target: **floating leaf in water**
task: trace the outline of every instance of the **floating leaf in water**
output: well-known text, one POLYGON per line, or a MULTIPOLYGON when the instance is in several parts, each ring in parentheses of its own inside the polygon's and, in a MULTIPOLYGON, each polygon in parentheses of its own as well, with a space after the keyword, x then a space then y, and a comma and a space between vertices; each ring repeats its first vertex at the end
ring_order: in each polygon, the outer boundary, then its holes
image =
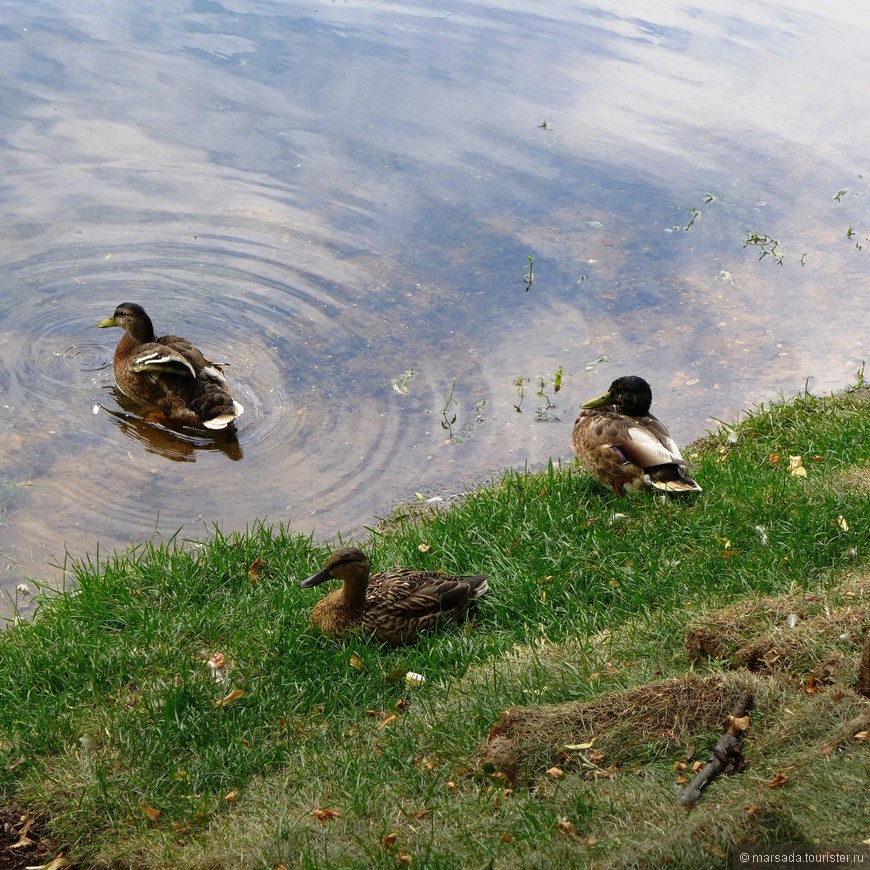
POLYGON ((415 374, 414 370, 409 370, 392 379, 391 383, 393 390, 401 395, 409 394, 408 384, 415 374))

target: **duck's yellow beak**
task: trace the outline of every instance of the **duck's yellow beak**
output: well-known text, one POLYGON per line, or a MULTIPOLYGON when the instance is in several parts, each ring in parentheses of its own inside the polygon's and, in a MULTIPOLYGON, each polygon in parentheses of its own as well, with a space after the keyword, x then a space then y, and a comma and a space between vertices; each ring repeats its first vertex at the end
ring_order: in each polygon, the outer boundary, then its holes
POLYGON ((110 327, 114 327, 118 326, 113 316, 103 320, 98 323, 96 327, 103 328, 110 327))
POLYGON ((612 401, 610 393, 609 391, 598 397, 590 400, 589 400, 580 405, 581 409, 595 408, 610 404, 612 401))

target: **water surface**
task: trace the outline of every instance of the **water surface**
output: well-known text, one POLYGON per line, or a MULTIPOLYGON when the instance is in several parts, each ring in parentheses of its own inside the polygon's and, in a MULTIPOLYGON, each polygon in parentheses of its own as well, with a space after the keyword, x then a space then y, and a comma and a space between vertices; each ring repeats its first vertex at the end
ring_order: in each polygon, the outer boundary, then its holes
POLYGON ((201 537, 212 524, 239 531, 262 517, 323 539, 360 532, 397 501, 451 493, 500 469, 570 456, 570 430, 578 405, 622 373, 641 373, 653 384, 656 409, 684 443, 749 406, 803 389, 826 391, 848 384, 866 356, 868 234, 867 199, 869 14, 853 4, 624 2, 615 10, 560 0, 533 3, 189 2, 119 3, 10 0, 0 16, 0 208, 0 585, 9 591, 25 578, 56 579, 66 556, 93 556, 156 536, 201 537), (160 332, 180 332, 227 366, 231 386, 246 409, 234 439, 167 432, 126 414, 112 389, 111 356, 120 332, 94 328, 122 300, 145 305, 160 332), (537 420, 542 380, 559 420, 537 420), (551 379, 563 367, 563 386, 555 396, 551 379), (744 245, 752 233, 777 243, 744 245))

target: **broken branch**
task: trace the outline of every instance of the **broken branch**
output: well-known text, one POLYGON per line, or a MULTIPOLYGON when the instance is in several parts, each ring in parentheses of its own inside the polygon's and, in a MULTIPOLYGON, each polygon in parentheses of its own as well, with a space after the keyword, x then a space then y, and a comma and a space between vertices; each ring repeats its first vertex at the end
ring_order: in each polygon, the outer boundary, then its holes
POLYGON ((749 726, 749 712, 755 703, 753 693, 746 693, 741 699, 730 715, 728 729, 715 745, 710 758, 689 784, 681 792, 678 799, 683 806, 692 807, 700 800, 701 792, 719 773, 738 771, 742 764, 742 750, 744 735, 749 726))

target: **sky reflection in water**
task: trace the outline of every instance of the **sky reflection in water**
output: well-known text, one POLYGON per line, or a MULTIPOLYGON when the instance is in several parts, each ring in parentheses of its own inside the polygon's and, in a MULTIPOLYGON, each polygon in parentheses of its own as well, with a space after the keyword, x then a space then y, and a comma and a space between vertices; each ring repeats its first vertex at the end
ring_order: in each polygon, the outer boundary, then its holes
POLYGON ((3 234, 0 243, 0 585, 57 575, 48 564, 160 536, 200 537, 213 522, 230 531, 264 518, 322 538, 359 532, 398 499, 453 491, 496 470, 570 456, 570 429, 578 405, 622 373, 642 373, 653 385, 656 408, 684 443, 751 405, 802 389, 834 390, 850 382, 866 354, 868 234, 866 169, 868 101, 863 72, 870 45, 870 15, 847 5, 719 3, 719 9, 629 0, 616 12, 570 3, 425 4, 240 2, 65 3, 7 3, 0 31, 0 73, 3 234), (221 361, 245 410, 234 444, 157 431, 125 416, 111 387, 110 355, 120 334, 94 328, 122 300, 144 304, 160 332, 180 332, 221 361), (557 422, 536 423, 537 388, 562 366, 557 422), (754 232, 779 241, 771 255, 745 241, 754 232), (441 410, 451 418, 462 443, 446 443, 441 410), (520 415, 516 378, 528 379, 520 415), (523 283, 532 256, 534 284, 523 283))

